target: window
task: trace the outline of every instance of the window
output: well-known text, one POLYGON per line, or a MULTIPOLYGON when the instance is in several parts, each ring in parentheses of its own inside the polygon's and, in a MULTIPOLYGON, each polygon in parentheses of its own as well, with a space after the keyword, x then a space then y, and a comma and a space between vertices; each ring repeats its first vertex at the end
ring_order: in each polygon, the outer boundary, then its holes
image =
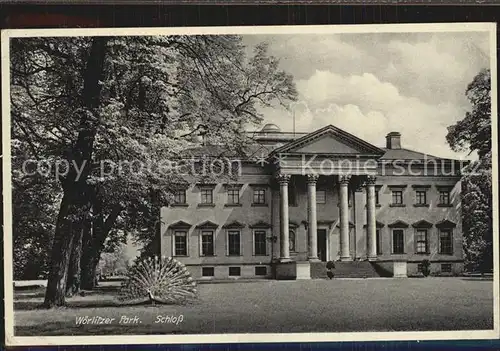
POLYGON ((267 255, 266 244, 266 231, 262 230, 257 230, 255 231, 254 232, 254 255, 267 255))
POLYGON ((440 254, 453 254, 452 229, 442 229, 441 228, 439 237, 440 239, 439 243, 440 249, 440 254))
POLYGON ((439 195, 439 204, 442 205, 446 205, 444 206, 450 205, 450 194, 449 190, 440 190, 439 195))
POLYGON ((393 232, 393 253, 396 254, 404 254, 404 231, 401 229, 394 229, 393 232))
POLYGON ((416 253, 427 253, 428 244, 427 231, 426 229, 417 229, 416 232, 416 236, 415 240, 416 244, 416 253))
POLYGON ((232 188, 227 190, 228 199, 227 202, 229 204, 239 204, 239 189, 236 189, 232 188))
POLYGON ((380 229, 376 229, 376 251, 378 255, 382 254, 381 246, 381 242, 380 229))
POLYGON ((418 273, 422 273, 423 271, 423 264, 421 263, 420 262, 417 266, 417 271, 418 273))
POLYGON ((213 231, 202 231, 201 246, 202 250, 201 253, 202 256, 213 256, 214 254, 214 236, 213 231))
POLYGON ((395 205, 399 205, 403 204, 403 191, 399 190, 393 190, 392 193, 392 204, 395 205))
POLYGON ((187 256, 187 235, 186 231, 176 231, 174 234, 174 247, 175 253, 174 251, 175 256, 187 256))
POLYGON ((289 251, 291 252, 295 252, 296 250, 296 237, 295 232, 293 229, 289 229, 289 251))
POLYGON ((375 203, 376 205, 380 205, 379 198, 379 190, 381 189, 377 188, 375 190, 375 203))
POLYGON ((177 190, 174 194, 174 203, 177 204, 185 204, 186 202, 186 190, 177 190))
POLYGON ((202 267, 202 276, 205 277, 213 277, 214 275, 214 267, 202 267))
POLYGON ((241 274, 241 268, 239 267, 229 267, 229 276, 240 276, 241 274))
POLYGON ((255 267, 255 275, 258 276, 263 276, 267 275, 267 267, 263 266, 259 266, 261 267, 255 267))
POLYGON ((452 271, 452 264, 448 263, 445 263, 441 264, 441 272, 444 273, 451 273, 452 271))
POLYGON ((209 189, 205 188, 206 189, 201 189, 201 203, 204 204, 213 204, 213 189, 209 189))
POLYGON ((256 204, 266 204, 266 193, 265 189, 254 189, 253 194, 253 203, 256 204))
POLYGON ((232 255, 239 256, 240 254, 240 231, 235 230, 232 230, 228 231, 228 255, 232 255))
POLYGON ((326 191, 324 190, 320 190, 316 191, 316 203, 319 204, 325 204, 326 202, 326 191))
POLYGON ((426 191, 424 190, 417 190, 416 193, 416 204, 419 205, 425 205, 427 204, 426 195, 426 191))

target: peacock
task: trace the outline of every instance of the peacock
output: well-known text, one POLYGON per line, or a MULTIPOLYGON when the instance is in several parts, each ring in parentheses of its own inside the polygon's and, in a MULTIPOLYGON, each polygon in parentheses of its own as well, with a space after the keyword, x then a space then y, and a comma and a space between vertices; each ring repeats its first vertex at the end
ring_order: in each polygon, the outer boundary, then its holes
POLYGON ((119 301, 125 304, 177 304, 189 302, 197 298, 197 286, 184 264, 171 257, 161 257, 155 256, 136 262, 129 270, 127 277, 122 286, 118 297, 119 301))

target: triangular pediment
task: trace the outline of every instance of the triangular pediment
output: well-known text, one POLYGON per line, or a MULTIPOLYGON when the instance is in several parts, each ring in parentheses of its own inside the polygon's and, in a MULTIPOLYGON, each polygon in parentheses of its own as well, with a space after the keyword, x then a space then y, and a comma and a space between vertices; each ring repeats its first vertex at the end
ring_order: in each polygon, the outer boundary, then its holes
POLYGON ((181 220, 171 224, 169 227, 171 228, 178 229, 187 229, 191 227, 192 225, 188 223, 181 220))
POLYGON ((354 155, 358 154, 377 155, 383 155, 385 151, 351 134, 331 125, 325 127, 304 136, 273 151, 273 153, 295 153, 318 154, 333 154, 354 155))
POLYGON ((456 223, 452 222, 448 220, 443 220, 437 223, 436 222, 436 227, 440 229, 445 229, 452 228, 456 227, 456 223))
POLYGON ((223 228, 244 228, 245 226, 246 225, 242 223, 235 220, 236 221, 233 221, 224 225, 223 228))
POLYGON ((405 222, 401 220, 398 220, 388 225, 389 228, 407 228, 409 227, 408 223, 405 222))
POLYGON ((215 223, 211 221, 207 220, 208 221, 204 221, 204 222, 197 225, 197 228, 201 228, 214 229, 218 227, 218 224, 215 223))

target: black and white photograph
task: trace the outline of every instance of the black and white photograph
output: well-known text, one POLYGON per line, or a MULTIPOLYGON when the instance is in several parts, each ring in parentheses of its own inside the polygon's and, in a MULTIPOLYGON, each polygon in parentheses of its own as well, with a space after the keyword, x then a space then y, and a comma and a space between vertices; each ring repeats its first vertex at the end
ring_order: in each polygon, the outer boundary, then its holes
POLYGON ((8 345, 142 343, 344 341, 456 339, 498 339, 498 174, 496 25, 492 23, 153 28, 36 29, 2 31, 2 94, 4 231, 6 336, 8 345))

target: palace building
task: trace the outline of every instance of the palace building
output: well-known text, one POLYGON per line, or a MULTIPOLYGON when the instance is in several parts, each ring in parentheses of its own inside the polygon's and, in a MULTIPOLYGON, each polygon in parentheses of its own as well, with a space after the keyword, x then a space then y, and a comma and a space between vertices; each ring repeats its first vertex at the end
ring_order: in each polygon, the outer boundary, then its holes
MULTIPOLYGON (((460 207, 460 161, 436 157, 405 148, 399 132, 387 133, 385 147, 377 147, 340 129, 330 125, 310 133, 283 132, 276 125, 268 124, 261 131, 251 133, 255 144, 252 155, 241 162, 241 174, 235 179, 220 178, 218 182, 190 183, 175 194, 175 203, 161 209, 161 254, 178 258, 197 279, 261 278, 307 278, 326 273, 326 261, 335 261, 338 270, 348 272, 344 276, 356 276, 356 270, 372 271, 373 276, 400 273, 402 261, 406 275, 419 275, 423 260, 430 260, 431 274, 454 275, 463 271, 462 231, 460 207)), ((199 153, 216 153, 213 146, 200 148, 199 153)))

